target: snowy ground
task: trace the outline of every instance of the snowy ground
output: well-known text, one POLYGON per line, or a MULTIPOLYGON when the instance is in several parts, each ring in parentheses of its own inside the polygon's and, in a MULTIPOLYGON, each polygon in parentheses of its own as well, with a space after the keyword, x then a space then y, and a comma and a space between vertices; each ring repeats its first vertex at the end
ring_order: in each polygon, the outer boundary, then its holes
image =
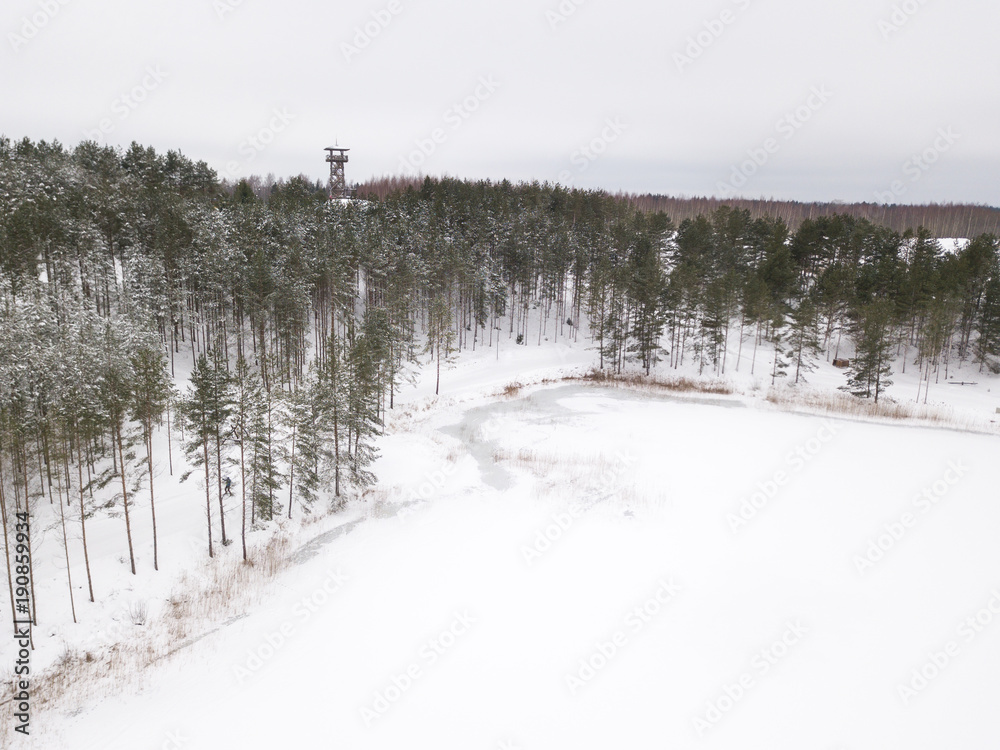
MULTIPOLYGON (((491 349, 463 358, 442 377, 442 398, 433 399, 433 371, 403 395, 381 447, 376 491, 336 515, 284 528, 294 539, 290 566, 237 611, 209 613, 176 646, 179 650, 121 688, 71 693, 59 707, 32 715, 32 740, 12 739, 10 746, 48 748, 460 748, 647 747, 928 748, 991 745, 990 708, 1000 696, 994 676, 1000 664, 1000 608, 996 436, 783 413, 759 403, 769 384, 759 352, 756 375, 728 373, 737 395, 667 397, 557 382, 529 387, 511 399, 496 395, 503 386, 584 372, 594 359, 582 343, 491 349)), ((150 549, 140 548, 140 576, 133 578, 115 556, 92 561, 100 606, 76 598, 81 625, 56 608, 67 584, 50 535, 37 582, 52 604, 36 634, 37 664, 52 663, 63 651, 163 636, 168 598, 210 576, 206 565, 185 569, 179 549, 203 544, 198 491, 182 484, 164 491, 157 503, 163 570, 152 574, 150 549), (149 626, 132 626, 128 605, 140 600, 150 607, 149 626)), ((995 409, 990 389, 998 382, 969 369, 955 376, 976 386, 932 385, 930 399, 987 424, 995 409)), ((843 383, 843 372, 824 364, 809 380, 821 390, 843 383)), ((916 397, 916 374, 896 375, 892 394, 901 400, 916 397)), ((124 535, 122 519, 97 519, 87 534, 124 535)), ((257 545, 280 532, 274 528, 256 534, 257 545)))

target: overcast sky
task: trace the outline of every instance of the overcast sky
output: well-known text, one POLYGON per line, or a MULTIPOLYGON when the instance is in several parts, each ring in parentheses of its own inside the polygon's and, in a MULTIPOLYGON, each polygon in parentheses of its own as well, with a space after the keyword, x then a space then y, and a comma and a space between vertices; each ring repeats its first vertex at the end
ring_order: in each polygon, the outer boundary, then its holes
POLYGON ((400 172, 479 178, 558 181, 580 187, 685 195, 740 195, 802 200, 1000 203, 1000 64, 1000 5, 986 0, 837 0, 723 0, 697 3, 668 0, 505 0, 489 4, 455 0, 364 0, 349 3, 312 0, 2 0, 1 132, 10 138, 57 139, 70 146, 86 138, 126 146, 134 140, 162 151, 175 148, 227 175, 327 176, 324 147, 349 146, 348 182, 400 172))

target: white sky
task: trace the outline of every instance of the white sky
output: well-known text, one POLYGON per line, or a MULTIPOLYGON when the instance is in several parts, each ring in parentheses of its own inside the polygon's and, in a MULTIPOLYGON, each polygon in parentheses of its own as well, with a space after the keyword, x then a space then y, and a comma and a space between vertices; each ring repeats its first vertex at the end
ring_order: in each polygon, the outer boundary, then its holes
POLYGON ((620 0, 509 0, 488 4, 454 0, 364 0, 357 2, 226 0, 4 0, 0 16, 0 132, 12 138, 57 139, 70 146, 89 136, 125 146, 133 141, 205 160, 222 174, 327 177, 324 146, 349 146, 348 182, 418 167, 422 173, 473 178, 562 181, 579 187, 686 195, 737 194, 804 200, 1000 203, 996 172, 1000 164, 999 5, 985 0, 837 0, 721 0, 703 3, 620 0), (688 62, 677 58, 700 32, 706 42, 688 62), (476 109, 463 118, 452 108, 464 100, 476 109), (349 51, 367 23, 373 37, 349 51), (783 118, 797 109, 803 115, 794 128, 783 118), (928 163, 911 161, 926 150, 928 163))

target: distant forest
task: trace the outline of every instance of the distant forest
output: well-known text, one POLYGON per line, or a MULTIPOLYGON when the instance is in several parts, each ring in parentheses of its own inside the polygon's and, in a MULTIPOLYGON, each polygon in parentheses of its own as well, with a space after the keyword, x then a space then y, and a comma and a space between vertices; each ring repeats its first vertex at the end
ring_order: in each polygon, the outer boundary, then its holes
MULTIPOLYGON (((782 220, 793 232, 804 221, 839 215, 866 220, 901 233, 911 228, 923 227, 935 238, 970 238, 986 233, 1000 235, 1000 209, 983 205, 958 204, 890 205, 871 203, 817 202, 807 203, 769 199, 694 197, 674 197, 649 194, 615 193, 614 197, 648 213, 664 212, 676 223, 712 213, 722 206, 748 211, 751 219, 768 218, 782 220)), ((366 181, 358 187, 360 197, 383 199, 404 191, 409 187, 419 188, 423 178, 409 177, 385 177, 366 181)))
POLYGON ((127 151, 85 142, 70 150, 57 143, 0 140, 0 505, 6 553, 13 512, 45 502, 59 508, 67 557, 95 513, 122 513, 122 556, 135 571, 130 512, 151 513, 156 564, 155 488, 165 466, 187 478, 205 519, 205 550, 242 536, 248 528, 300 513, 371 483, 377 436, 401 386, 421 367, 429 369, 437 390, 447 392, 447 363, 461 351, 501 346, 544 346, 567 338, 593 347, 596 367, 609 371, 693 368, 707 375, 754 367, 771 382, 804 380, 819 358, 851 350, 846 388, 859 397, 879 399, 900 356, 930 384, 951 360, 970 360, 994 369, 1000 349, 1000 249, 996 235, 981 232, 959 251, 943 247, 920 224, 900 230, 845 213, 789 222, 736 204, 682 218, 598 192, 547 185, 426 178, 416 183, 362 187, 358 201, 329 202, 321 184, 301 178, 225 185, 205 163, 134 143, 127 151), (235 498, 223 492, 224 475, 237 477, 235 498))
POLYGON ((794 231, 802 222, 828 216, 841 215, 869 221, 901 233, 913 228, 923 227, 935 238, 971 238, 986 233, 1000 235, 1000 209, 987 206, 962 204, 888 205, 872 203, 806 203, 763 199, 674 198, 665 196, 628 194, 617 196, 643 211, 664 211, 676 221, 711 213, 723 205, 747 210, 752 218, 780 218, 794 231))

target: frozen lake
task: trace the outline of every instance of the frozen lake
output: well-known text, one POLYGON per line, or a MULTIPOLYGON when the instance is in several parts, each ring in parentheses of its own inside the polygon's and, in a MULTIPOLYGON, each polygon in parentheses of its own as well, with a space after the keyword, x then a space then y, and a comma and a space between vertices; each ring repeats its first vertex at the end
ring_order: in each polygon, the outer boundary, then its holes
POLYGON ((361 524, 320 539, 273 585, 260 609, 199 642, 148 674, 143 693, 85 706, 73 716, 40 715, 38 747, 161 749, 171 736, 184 737, 184 750, 231 748, 609 748, 811 748, 847 750, 984 746, 1000 696, 1000 566, 997 441, 995 437, 767 412, 718 399, 648 397, 613 389, 571 386, 550 388, 425 419, 385 440, 377 472, 393 498, 418 497, 383 509, 361 524))

